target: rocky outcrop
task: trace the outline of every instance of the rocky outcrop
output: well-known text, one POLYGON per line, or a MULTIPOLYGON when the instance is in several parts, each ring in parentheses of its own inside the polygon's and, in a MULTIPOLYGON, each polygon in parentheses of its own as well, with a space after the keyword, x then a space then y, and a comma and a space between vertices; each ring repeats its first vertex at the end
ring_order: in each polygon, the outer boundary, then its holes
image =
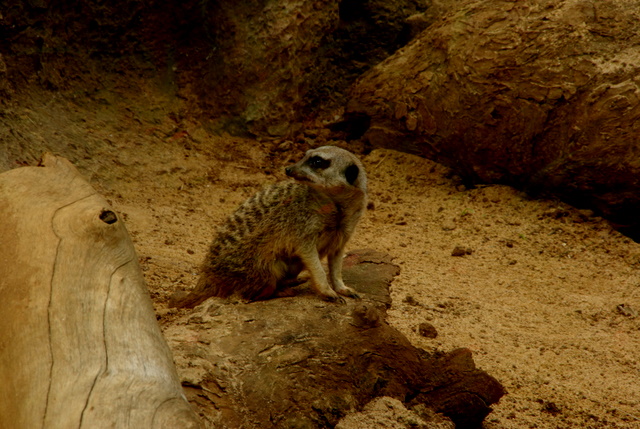
POLYGON ((297 296, 249 303, 241 303, 213 298, 173 321, 165 330, 189 399, 197 407, 205 421, 213 427, 307 428, 334 427, 347 413, 360 410, 377 397, 392 397, 400 400, 426 420, 431 420, 432 410, 444 414, 460 427, 474 427, 482 422, 493 404, 505 393, 499 382, 475 366, 470 349, 459 349, 446 353, 430 354, 411 345, 406 337, 386 322, 386 308, 390 305, 389 284, 399 270, 388 255, 369 250, 358 250, 345 257, 344 280, 361 294, 362 300, 349 299, 345 304, 324 302, 302 285, 297 296))
POLYGON ((411 43, 361 77, 353 89, 347 110, 347 118, 372 145, 397 148, 420 154, 453 167, 469 185, 480 182, 507 183, 536 193, 545 192, 577 205, 593 207, 618 224, 639 231, 640 223, 635 215, 640 207, 640 149, 637 138, 640 115, 640 93, 638 77, 640 70, 640 5, 608 1, 557 1, 541 0, 520 2, 492 0, 459 2, 411 43))
POLYGON ((420 21, 408 26, 406 18, 429 9, 430 0, 349 0, 322 2, 307 0, 185 1, 174 4, 155 0, 143 3, 130 0, 107 4, 71 0, 55 3, 44 1, 17 1, 0 13, 0 52, 6 63, 0 57, 0 94, 15 92, 34 82, 51 90, 85 90, 90 94, 105 87, 116 93, 142 74, 144 85, 157 86, 186 105, 182 113, 207 118, 213 130, 233 133, 278 136, 291 135, 301 128, 300 123, 316 116, 319 109, 340 108, 344 103, 347 89, 357 76, 392 53, 409 40, 412 28, 424 26, 420 21), (8 67, 9 72, 6 83, 3 75, 8 67))
POLYGON ((405 20, 412 14, 427 9, 427 1, 420 0, 366 1, 343 0, 319 3, 313 0, 281 1, 224 1, 210 4, 207 13, 208 27, 214 47, 206 60, 201 99, 218 118, 218 124, 233 131, 280 136, 294 133, 301 122, 316 114, 319 107, 330 105, 339 106, 345 99, 344 93, 358 75, 386 57, 407 42, 409 34, 405 20))

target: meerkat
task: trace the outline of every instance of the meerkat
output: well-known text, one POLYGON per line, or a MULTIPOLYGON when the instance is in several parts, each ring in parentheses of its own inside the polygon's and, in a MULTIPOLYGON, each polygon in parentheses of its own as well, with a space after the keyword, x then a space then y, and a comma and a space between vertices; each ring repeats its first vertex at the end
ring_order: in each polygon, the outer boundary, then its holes
POLYGON ((194 290, 185 296, 173 299, 172 306, 193 307, 211 296, 226 297, 236 294, 247 300, 262 300, 273 296, 288 283, 294 280, 305 269, 309 272, 311 284, 319 295, 328 300, 341 300, 340 296, 357 297, 356 291, 344 284, 342 277, 344 249, 367 205, 367 180, 364 168, 359 159, 349 151, 333 146, 323 146, 306 152, 302 160, 285 169, 286 175, 294 179, 267 186, 244 202, 219 229, 202 266, 200 278, 194 290), (329 275, 325 273, 321 261, 326 255, 329 275))

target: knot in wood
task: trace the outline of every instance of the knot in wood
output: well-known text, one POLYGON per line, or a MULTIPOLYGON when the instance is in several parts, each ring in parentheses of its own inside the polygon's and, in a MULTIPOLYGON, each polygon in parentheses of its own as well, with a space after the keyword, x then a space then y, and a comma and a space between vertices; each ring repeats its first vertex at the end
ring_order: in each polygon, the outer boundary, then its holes
POLYGON ((113 211, 105 209, 102 209, 104 210, 100 213, 99 218, 104 222, 108 224, 112 224, 116 222, 117 222, 117 216, 113 211))

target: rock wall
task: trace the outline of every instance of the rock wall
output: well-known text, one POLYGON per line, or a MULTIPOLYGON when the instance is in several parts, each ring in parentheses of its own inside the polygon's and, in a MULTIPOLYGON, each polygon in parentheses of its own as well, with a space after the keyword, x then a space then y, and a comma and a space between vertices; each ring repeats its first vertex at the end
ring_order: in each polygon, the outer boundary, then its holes
POLYGON ((140 78, 154 82, 160 89, 176 95, 185 106, 185 113, 210 121, 212 129, 231 133, 278 136, 291 135, 301 128, 299 123, 317 115, 318 109, 331 109, 344 104, 347 89, 357 76, 405 44, 409 38, 409 25, 404 21, 411 15, 428 9, 429 0, 349 0, 322 2, 315 0, 273 0, 164 2, 155 0, 143 3, 127 0, 111 4, 73 0, 57 2, 24 0, 14 2, 1 13, 0 22, 0 95, 9 96, 27 84, 35 83, 51 90, 85 90, 89 92, 108 86, 116 91, 122 80, 130 81, 140 78))
POLYGON ((313 0, 278 1, 273 0, 243 2, 223 1, 209 6, 207 27, 213 36, 214 48, 206 63, 207 73, 203 82, 207 87, 205 98, 215 113, 223 116, 221 123, 232 130, 277 136, 290 135, 299 129, 298 123, 316 115, 319 109, 337 106, 344 103, 346 90, 359 74, 386 57, 408 41, 408 26, 404 20, 412 14, 427 9, 427 0, 348 0, 324 2, 313 0))

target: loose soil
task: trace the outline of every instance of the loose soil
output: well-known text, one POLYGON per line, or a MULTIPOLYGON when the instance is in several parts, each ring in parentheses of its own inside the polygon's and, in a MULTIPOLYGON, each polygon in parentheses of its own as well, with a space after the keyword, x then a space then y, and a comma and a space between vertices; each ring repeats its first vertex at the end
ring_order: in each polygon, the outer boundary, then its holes
MULTIPOLYGON (((369 176, 371 205, 348 247, 378 249, 394 256, 402 271, 393 284, 389 322, 406 335, 414 345, 429 351, 471 348, 478 366, 497 378, 509 391, 486 420, 485 428, 640 428, 640 278, 640 245, 613 230, 605 220, 558 202, 534 200, 509 187, 495 185, 466 189, 449 169, 428 160, 389 150, 376 150, 361 156, 369 176), (438 330, 435 339, 420 335, 418 326, 426 321, 438 330)), ((309 133, 306 143, 255 140, 213 135, 205 126, 179 111, 171 99, 142 87, 135 88, 136 100, 122 98, 117 87, 107 91, 61 96, 40 92, 13 101, 0 117, 0 149, 7 151, 0 164, 4 169, 34 162, 43 149, 70 158, 123 217, 134 242, 161 325, 166 326, 179 314, 165 305, 174 290, 192 288, 216 226, 244 200, 265 184, 285 179, 282 168, 300 157, 304 148, 327 143, 322 133, 309 133)), ((341 428, 371 427, 371 415, 358 427, 358 419, 350 419, 341 428)))

